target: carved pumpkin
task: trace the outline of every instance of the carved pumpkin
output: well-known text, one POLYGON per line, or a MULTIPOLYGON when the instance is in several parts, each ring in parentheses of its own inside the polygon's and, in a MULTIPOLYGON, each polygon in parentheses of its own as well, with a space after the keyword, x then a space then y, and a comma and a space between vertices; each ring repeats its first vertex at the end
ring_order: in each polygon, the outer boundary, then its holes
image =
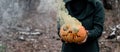
POLYGON ((60 32, 60 36, 62 39, 63 40, 70 43, 80 43, 85 40, 87 32, 86 34, 86 31, 84 27, 80 25, 76 26, 76 27, 80 28, 78 29, 71 28, 71 26, 67 24, 65 24, 61 27, 60 32))
POLYGON ((59 5, 58 10, 58 14, 60 25, 60 35, 61 39, 67 42, 72 43, 80 43, 85 40, 85 39, 87 35, 85 28, 83 27, 80 21, 79 21, 75 18, 68 14, 68 12, 66 8, 65 7, 65 3, 63 2, 62 1, 59 5))

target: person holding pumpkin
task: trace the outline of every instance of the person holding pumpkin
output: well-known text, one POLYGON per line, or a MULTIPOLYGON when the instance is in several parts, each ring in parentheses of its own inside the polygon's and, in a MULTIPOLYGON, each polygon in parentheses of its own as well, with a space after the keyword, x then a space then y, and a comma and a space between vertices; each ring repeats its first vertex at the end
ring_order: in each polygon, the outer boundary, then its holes
MULTIPOLYGON (((70 29, 68 28, 72 27, 70 25, 66 23, 68 25, 62 25, 62 26, 61 28, 59 20, 58 22, 58 34, 62 40, 63 44, 62 42, 62 52, 99 52, 99 48, 98 41, 99 38, 102 34, 104 22, 105 13, 104 12, 104 8, 101 2, 99 1, 101 0, 64 0, 66 9, 68 10, 69 15, 73 16, 72 17, 76 18, 75 21, 77 21, 77 20, 82 23, 81 27, 80 24, 77 26, 77 25, 74 27, 78 27, 79 27, 79 30, 79 31, 76 31, 79 33, 72 33, 74 32, 70 29), (64 34, 62 35, 66 36, 67 33, 69 36, 69 37, 71 38, 66 37, 68 39, 62 38, 63 37, 59 34, 64 34), (76 38, 77 39, 76 37, 81 37, 79 38, 80 40, 79 42, 75 40, 74 39, 76 38), (73 35, 71 35, 68 34, 72 34, 73 35), (73 36, 74 35, 75 36, 74 38, 73 36), (73 39, 69 39, 72 38, 73 38, 73 39), (68 41, 65 40, 70 40, 68 41), (64 28, 65 27, 67 28, 64 28), (76 43, 77 42, 79 43, 76 43)), ((76 28, 72 29, 75 30, 77 29, 78 30, 78 29, 76 28)))

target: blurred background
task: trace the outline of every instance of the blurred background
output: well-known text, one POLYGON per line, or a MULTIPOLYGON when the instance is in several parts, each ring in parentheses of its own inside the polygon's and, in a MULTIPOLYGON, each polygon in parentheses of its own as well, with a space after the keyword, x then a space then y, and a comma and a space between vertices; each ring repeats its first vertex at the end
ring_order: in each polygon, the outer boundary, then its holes
MULTIPOLYGON (((61 43, 60 39, 57 34, 57 22, 56 24, 57 16, 57 4, 58 4, 60 0, 0 0, 0 52, 60 52, 61 48, 62 41, 61 43)), ((120 52, 120 0, 101 0, 104 6, 106 15, 105 18, 105 22, 103 34, 99 40, 100 50, 100 52, 120 52)))

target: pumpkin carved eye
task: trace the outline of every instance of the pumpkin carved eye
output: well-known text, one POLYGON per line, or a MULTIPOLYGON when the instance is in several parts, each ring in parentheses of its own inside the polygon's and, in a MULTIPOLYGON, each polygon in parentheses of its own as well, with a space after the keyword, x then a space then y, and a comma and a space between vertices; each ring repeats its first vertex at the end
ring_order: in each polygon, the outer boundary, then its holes
POLYGON ((62 30, 66 31, 70 28, 67 26, 62 28, 64 29, 62 30))

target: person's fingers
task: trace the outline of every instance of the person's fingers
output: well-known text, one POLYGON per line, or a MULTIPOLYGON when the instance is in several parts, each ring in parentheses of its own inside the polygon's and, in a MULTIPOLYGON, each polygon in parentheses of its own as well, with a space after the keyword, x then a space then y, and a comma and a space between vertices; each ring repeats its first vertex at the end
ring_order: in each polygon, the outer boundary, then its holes
POLYGON ((84 43, 87 41, 88 36, 86 36, 86 38, 81 42, 84 43))

